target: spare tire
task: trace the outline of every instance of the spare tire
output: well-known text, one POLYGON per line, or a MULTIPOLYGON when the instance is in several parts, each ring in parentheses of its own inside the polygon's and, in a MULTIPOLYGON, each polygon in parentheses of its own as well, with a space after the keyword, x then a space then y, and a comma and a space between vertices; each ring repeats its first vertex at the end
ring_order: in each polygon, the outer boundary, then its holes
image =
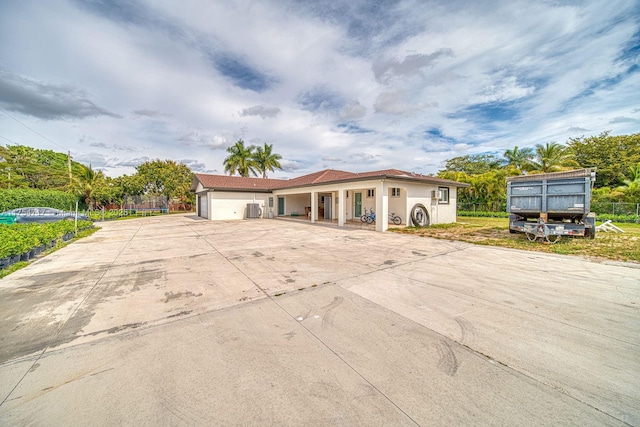
POLYGON ((430 225, 430 219, 429 214, 426 208, 423 204, 417 204, 412 207, 411 213, 411 220, 413 225, 417 227, 426 227, 430 225))

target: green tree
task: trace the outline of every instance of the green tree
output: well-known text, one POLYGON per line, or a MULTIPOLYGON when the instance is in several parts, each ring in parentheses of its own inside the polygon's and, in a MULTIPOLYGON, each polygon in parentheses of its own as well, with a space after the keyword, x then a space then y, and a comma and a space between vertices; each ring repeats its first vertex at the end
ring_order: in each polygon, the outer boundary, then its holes
POLYGON ((455 157, 446 161, 445 166, 445 171, 462 172, 469 174, 481 174, 490 171, 490 170, 500 168, 503 164, 503 160, 492 154, 477 154, 475 155, 468 155, 455 157))
POLYGON ((573 158, 573 154, 564 146, 555 142, 550 143, 535 145, 535 159, 531 161, 531 172, 536 173, 544 173, 561 171, 579 167, 578 162, 573 158))
POLYGON ((118 184, 118 178, 112 178, 104 175, 104 178, 97 182, 92 189, 91 195, 95 204, 95 207, 102 207, 106 205, 121 205, 124 200, 124 195, 122 187, 118 184))
POLYGON ((226 151, 230 154, 223 160, 225 171, 231 175, 235 174, 236 172, 243 177, 249 177, 250 173, 257 177, 256 166, 253 152, 255 147, 252 145, 245 147, 243 139, 239 139, 235 144, 227 148, 226 151))
POLYGON ((624 176, 626 172, 640 162, 640 133, 625 135, 613 136, 607 131, 598 135, 569 139, 567 146, 575 159, 583 168, 597 168, 595 188, 608 187, 614 188, 623 185, 624 176))
POLYGON ((170 201, 175 200, 184 203, 191 203, 193 197, 190 192, 190 186, 193 178, 193 174, 189 167, 181 163, 177 163, 172 160, 152 160, 144 163, 136 167, 137 173, 142 181, 145 194, 165 195, 170 201))
POLYGON ((100 204, 95 198, 93 194, 94 190, 100 185, 100 182, 104 180, 104 174, 100 171, 94 171, 90 165, 88 166, 83 166, 74 177, 73 188, 75 191, 91 211, 93 209, 100 204))
POLYGON ((622 177, 623 184, 614 190, 621 193, 623 201, 631 203, 640 203, 640 163, 637 164, 628 168, 626 175, 622 177))
POLYGON ((256 147, 255 151, 252 156, 252 160, 258 172, 261 172, 263 178, 267 178, 267 171, 272 171, 272 172, 276 169, 283 169, 278 161, 282 159, 282 156, 278 154, 272 152, 273 144, 270 145, 264 142, 264 147, 256 147))
MULTIPOLYGON (((4 147, 0 146, 0 186, 4 188, 20 188, 51 189, 72 191, 73 182, 69 181, 69 159, 68 154, 34 148, 22 145, 8 145, 4 147)), ((71 160, 71 173, 74 177, 82 171, 84 165, 71 160)))
POLYGON ((531 167, 531 162, 534 157, 534 150, 529 147, 521 149, 517 146, 512 149, 507 149, 503 156, 507 162, 507 166, 511 166, 518 170, 521 173, 530 169, 531 167))

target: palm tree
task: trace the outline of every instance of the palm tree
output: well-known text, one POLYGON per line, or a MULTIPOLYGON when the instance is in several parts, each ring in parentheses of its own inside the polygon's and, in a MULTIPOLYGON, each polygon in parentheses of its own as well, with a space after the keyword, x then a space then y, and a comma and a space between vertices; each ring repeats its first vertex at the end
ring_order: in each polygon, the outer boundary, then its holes
POLYGON ((622 195, 626 199, 632 202, 640 199, 640 163, 638 163, 634 166, 629 166, 628 169, 627 175, 622 178, 623 185, 616 188, 614 192, 622 195))
POLYGON ((76 190, 83 198, 89 209, 92 210, 95 206, 95 199, 92 194, 94 190, 99 184, 100 181, 104 179, 104 175, 102 171, 94 171, 91 165, 87 166, 81 165, 80 174, 75 177, 75 182, 76 190))
POLYGON ((531 165, 531 162, 534 157, 534 153, 532 148, 528 147, 520 150, 518 146, 516 146, 511 150, 507 149, 503 156, 507 161, 509 166, 513 166, 520 171, 524 171, 529 169, 531 165))
POLYGON ((535 160, 531 161, 532 173, 541 173, 554 172, 571 169, 571 168, 579 166, 578 164, 570 152, 566 147, 556 142, 540 144, 535 145, 535 160))
POLYGON ((250 172, 257 177, 256 169, 257 167, 254 160, 254 155, 253 150, 256 148, 252 145, 245 147, 243 139, 239 139, 235 144, 227 148, 228 155, 223 162, 226 172, 232 175, 237 172, 241 177, 249 177, 250 172))
POLYGON ((283 158, 280 154, 272 153, 272 149, 273 145, 271 145, 264 143, 264 147, 257 147, 255 152, 253 154, 252 160, 254 161, 256 169, 260 172, 262 172, 263 178, 267 178, 267 171, 272 171, 272 172, 276 169, 282 169, 279 160, 283 158))

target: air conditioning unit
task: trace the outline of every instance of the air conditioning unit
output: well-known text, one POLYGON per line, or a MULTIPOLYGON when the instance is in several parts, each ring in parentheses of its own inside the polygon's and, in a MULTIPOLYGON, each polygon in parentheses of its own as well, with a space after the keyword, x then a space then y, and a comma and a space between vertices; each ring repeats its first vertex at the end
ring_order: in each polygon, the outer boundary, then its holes
POLYGON ((247 204, 247 213, 246 217, 249 218, 260 218, 262 214, 262 212, 259 204, 257 203, 251 203, 247 204))

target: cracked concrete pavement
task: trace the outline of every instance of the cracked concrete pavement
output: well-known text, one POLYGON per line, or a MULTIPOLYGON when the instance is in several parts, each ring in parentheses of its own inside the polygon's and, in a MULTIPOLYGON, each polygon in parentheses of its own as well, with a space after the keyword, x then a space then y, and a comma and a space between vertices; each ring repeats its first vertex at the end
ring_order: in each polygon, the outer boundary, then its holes
POLYGON ((100 230, 0 280, 0 425, 479 425, 640 425, 640 268, 634 264, 594 262, 578 258, 489 247, 396 234, 334 228, 280 220, 212 222, 187 214, 103 223, 100 230))

